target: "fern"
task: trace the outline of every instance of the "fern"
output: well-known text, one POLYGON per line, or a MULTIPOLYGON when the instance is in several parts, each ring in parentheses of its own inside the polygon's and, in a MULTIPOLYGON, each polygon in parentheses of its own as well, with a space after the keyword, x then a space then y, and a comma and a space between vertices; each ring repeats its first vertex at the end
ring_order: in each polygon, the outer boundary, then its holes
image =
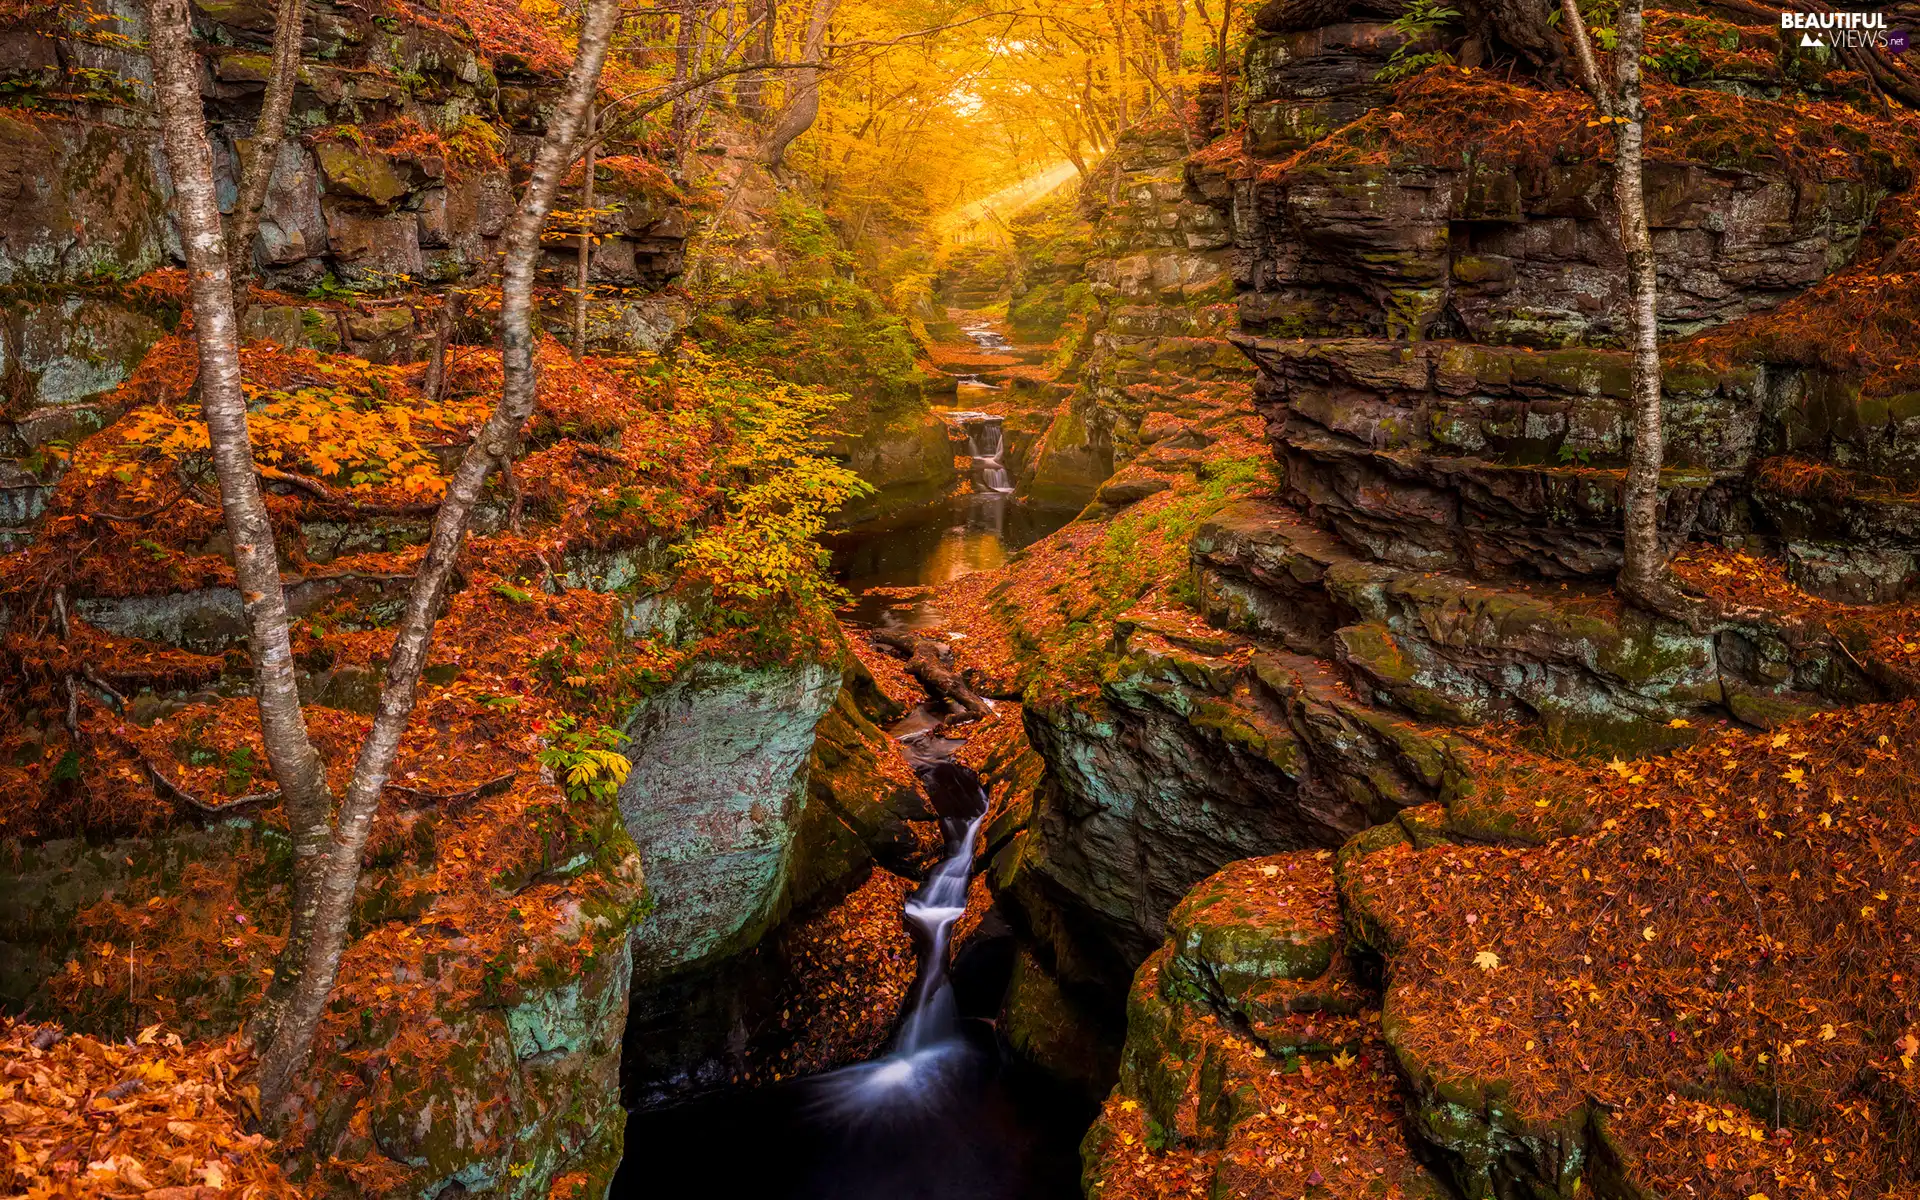
POLYGON ((1414 53, 1413 48, 1460 15, 1458 11, 1443 5, 1442 0, 1413 0, 1408 9, 1392 22, 1392 27, 1406 39, 1394 51, 1387 64, 1375 76, 1377 82, 1390 83, 1413 76, 1433 67, 1453 64, 1454 57, 1445 51, 1433 50, 1414 53))

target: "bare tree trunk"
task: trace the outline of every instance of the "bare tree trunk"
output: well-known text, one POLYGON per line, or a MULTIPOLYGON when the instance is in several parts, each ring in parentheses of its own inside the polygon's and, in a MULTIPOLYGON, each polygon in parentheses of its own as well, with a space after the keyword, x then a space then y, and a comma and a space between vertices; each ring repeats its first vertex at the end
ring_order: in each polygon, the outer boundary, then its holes
MULTIPOLYGON (((819 85, 821 74, 819 68, 808 68, 796 73, 793 83, 793 95, 761 150, 760 159, 771 168, 780 166, 791 143, 811 128, 819 113, 819 85)), ((837 0, 814 0, 801 55, 809 63, 819 60, 828 25, 837 6, 837 0)))
POLYGON ((572 160, 620 13, 618 0, 589 0, 580 35, 577 57, 534 163, 532 175, 507 234, 503 267, 501 325, 503 384, 499 401, 455 471, 434 522, 425 557, 415 577, 389 660, 373 725, 361 749, 334 828, 303 978, 260 1062, 262 1109, 270 1112, 284 1099, 306 1058, 335 980, 345 944, 362 857, 375 813, 416 698, 419 677, 429 653, 434 625, 476 504, 488 475, 510 452, 536 403, 535 342, 531 320, 535 266, 542 230, 572 160))
MULTIPOLYGON (((748 57, 749 62, 757 65, 769 63, 774 59, 776 0, 753 0, 750 10, 752 20, 757 23, 748 57)), ((757 71, 741 75, 734 86, 734 101, 744 117, 756 123, 764 120, 767 115, 766 90, 770 79, 766 73, 757 71)))
MULTIPOLYGON (((706 44, 708 3, 704 0, 689 0, 682 11, 675 46, 676 60, 674 82, 676 88, 702 74, 706 44)), ((698 88, 688 88, 674 100, 670 122, 673 142, 681 171, 691 181, 688 163, 697 114, 704 108, 698 88)))
POLYGON ((299 64, 304 22, 304 0, 279 0, 267 87, 251 141, 251 155, 245 159, 238 188, 239 194, 227 235, 227 252, 236 308, 243 314, 248 306, 248 291, 253 272, 252 256, 261 213, 287 126, 299 64))
POLYGON ((1217 32, 1216 51, 1217 64, 1221 74, 1220 84, 1221 102, 1221 132, 1223 136, 1232 130, 1232 76, 1227 59, 1233 13, 1233 0, 1222 0, 1222 11, 1220 24, 1217 32))
POLYGON ((1666 558, 1659 534, 1660 477, 1664 459, 1662 376, 1658 346, 1657 275, 1645 205, 1644 176, 1645 112, 1642 94, 1641 57, 1644 45, 1643 0, 1625 0, 1614 24, 1618 40, 1613 55, 1614 78, 1611 87, 1604 81, 1576 0, 1562 0, 1562 11, 1581 78, 1616 137, 1613 175, 1620 243, 1628 268, 1626 343, 1630 352, 1630 390, 1634 437, 1625 486, 1625 559, 1620 578, 1621 590, 1666 611, 1678 595, 1665 577, 1666 558))
POLYGON ((1635 435, 1625 490, 1625 563, 1621 580, 1630 591, 1649 596, 1660 590, 1665 564, 1658 528, 1659 487, 1664 455, 1661 366, 1657 342, 1657 277, 1645 205, 1643 174, 1645 108, 1642 101, 1641 66, 1644 32, 1642 0, 1625 0, 1616 19, 1618 42, 1613 56, 1616 80, 1614 189, 1622 246, 1627 262, 1630 313, 1631 388, 1635 435))
POLYGON ((423 384, 423 392, 428 403, 439 403, 445 396, 451 344, 460 304, 458 290, 449 289, 435 315, 435 330, 429 353, 428 367, 423 384))
POLYGON ((1558 80, 1564 53, 1562 41, 1548 24, 1549 7, 1540 0, 1468 0, 1463 4, 1469 25, 1487 35, 1489 54, 1493 51, 1492 39, 1511 49, 1549 81, 1558 80))
MULTIPOLYGON (((309 738, 300 702, 272 521, 255 476, 243 389, 229 260, 214 188, 211 151, 199 82, 199 60, 190 43, 188 0, 146 0, 144 11, 165 150, 175 190, 174 211, 187 261, 199 365, 197 390, 209 436, 246 624, 266 756, 283 793, 293 844, 293 929, 306 930, 317 901, 317 884, 327 845, 332 798, 322 763, 309 738)), ((284 957, 257 1028, 270 1031, 303 966, 296 936, 284 957)))
POLYGON ((572 357, 577 362, 583 358, 586 346, 590 260, 597 221, 593 212, 595 205, 595 172, 596 146, 592 139, 594 131, 594 111, 590 103, 585 118, 585 136, 587 140, 583 156, 584 180, 582 199, 583 212, 581 237, 576 274, 576 303, 574 315, 572 357))

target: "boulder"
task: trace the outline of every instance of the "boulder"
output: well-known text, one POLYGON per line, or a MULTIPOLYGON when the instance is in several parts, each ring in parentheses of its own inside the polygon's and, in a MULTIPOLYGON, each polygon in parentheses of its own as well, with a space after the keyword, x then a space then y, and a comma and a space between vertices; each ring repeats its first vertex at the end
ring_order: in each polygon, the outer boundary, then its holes
POLYGON ((663 689, 643 702, 626 723, 633 769, 619 793, 620 810, 646 865, 653 908, 635 935, 635 972, 638 980, 651 981, 698 968, 751 946, 784 912, 796 829, 806 802, 806 766, 818 724, 840 688, 839 670, 817 663, 757 666, 702 660, 691 665, 663 689))
POLYGON ((130 280, 162 264, 178 243, 167 216, 167 177, 157 140, 143 129, 12 110, 0 117, 0 231, 0 284, 66 284, 102 279, 130 280))

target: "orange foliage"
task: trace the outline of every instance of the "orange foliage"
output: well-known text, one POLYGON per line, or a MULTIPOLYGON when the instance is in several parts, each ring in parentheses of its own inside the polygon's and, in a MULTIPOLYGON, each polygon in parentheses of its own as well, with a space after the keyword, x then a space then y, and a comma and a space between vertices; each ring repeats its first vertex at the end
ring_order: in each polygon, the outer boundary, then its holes
POLYGON ((1920 1073, 1913 1070, 1920 978, 1912 971, 1920 843, 1920 705, 1910 702, 1821 714, 1773 733, 1731 732, 1663 759, 1590 768, 1534 761, 1517 747, 1502 747, 1472 795, 1450 803, 1524 813, 1557 808, 1578 834, 1529 848, 1477 845, 1399 846, 1356 858, 1343 869, 1349 902, 1379 926, 1402 1059, 1459 1089, 1467 1080, 1504 1088, 1502 1106, 1528 1124, 1560 1120, 1584 1104, 1607 1112, 1610 1135, 1654 1193, 1748 1200, 1749 1196, 1850 1197, 1869 1179, 1902 1194, 1920 1165, 1920 1073))
MULTIPOLYGON (((1265 171, 1276 175, 1300 166, 1409 160, 1460 168, 1468 161, 1538 170, 1552 164, 1598 164, 1611 158, 1613 139, 1584 93, 1571 89, 1541 90, 1470 69, 1443 67, 1416 76, 1397 88, 1393 103, 1374 110, 1321 141, 1265 171)), ((1913 114, 1867 116, 1845 103, 1824 100, 1766 101, 1649 81, 1646 89, 1648 161, 1783 171, 1798 180, 1871 179, 1905 186, 1920 161, 1919 127, 1913 114)))
POLYGON ((1881 203, 1874 233, 1851 265, 1773 309, 1740 319, 1669 349, 1675 360, 1693 358, 1717 369, 1757 361, 1797 365, 1857 377, 1864 397, 1882 397, 1920 390, 1920 356, 1914 352, 1913 331, 1920 318, 1920 191, 1910 191, 1881 203))
MULTIPOLYGON (((640 155, 612 155, 596 159, 596 179, 609 178, 615 190, 657 197, 667 202, 680 203, 685 201, 684 193, 665 171, 652 161, 640 155)), ((574 189, 582 186, 584 179, 584 164, 575 162, 564 185, 574 189)))
POLYGON ((271 1140, 246 1130, 257 1094, 244 1080, 252 1066, 238 1039, 187 1043, 156 1025, 141 1031, 136 1039, 115 1043, 63 1032, 59 1027, 0 1018, 0 1123, 11 1151, 0 1172, 7 1194, 37 1200, 71 1197, 144 1194, 162 1200, 185 1200, 202 1195, 228 1195, 256 1200, 299 1195, 280 1172, 271 1140))

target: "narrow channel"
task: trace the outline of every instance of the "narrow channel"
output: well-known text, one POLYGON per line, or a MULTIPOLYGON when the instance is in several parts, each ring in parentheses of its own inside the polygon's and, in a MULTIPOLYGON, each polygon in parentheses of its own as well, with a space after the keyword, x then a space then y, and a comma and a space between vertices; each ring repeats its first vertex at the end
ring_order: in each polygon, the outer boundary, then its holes
MULTIPOLYGON (((1011 959, 974 944, 955 960, 951 945, 954 926, 964 913, 989 796, 972 770, 952 760, 960 743, 945 711, 924 703, 889 730, 920 777, 942 825, 943 858, 906 900, 901 917, 913 939, 919 965, 890 1046, 882 1057, 827 1073, 630 1116, 625 1160, 611 1195, 634 1200, 650 1194, 661 1170, 699 1181, 698 1195, 713 1200, 1065 1200, 1079 1196, 1078 1140, 1093 1115, 1085 1102, 1006 1054, 995 1025, 1011 959)), ((923 596, 901 603, 898 588, 938 585, 1003 564, 1010 555, 1065 523, 1073 513, 1033 509, 1016 499, 1006 466, 1003 418, 982 408, 943 412, 945 420, 966 432, 973 461, 970 489, 884 528, 852 531, 829 539, 836 575, 855 600, 841 615, 852 627, 923 627, 940 621, 933 602, 923 596)), ((960 399, 981 405, 994 389, 977 381, 962 381, 960 399)), ((968 331, 985 349, 998 334, 987 328, 968 331)))

